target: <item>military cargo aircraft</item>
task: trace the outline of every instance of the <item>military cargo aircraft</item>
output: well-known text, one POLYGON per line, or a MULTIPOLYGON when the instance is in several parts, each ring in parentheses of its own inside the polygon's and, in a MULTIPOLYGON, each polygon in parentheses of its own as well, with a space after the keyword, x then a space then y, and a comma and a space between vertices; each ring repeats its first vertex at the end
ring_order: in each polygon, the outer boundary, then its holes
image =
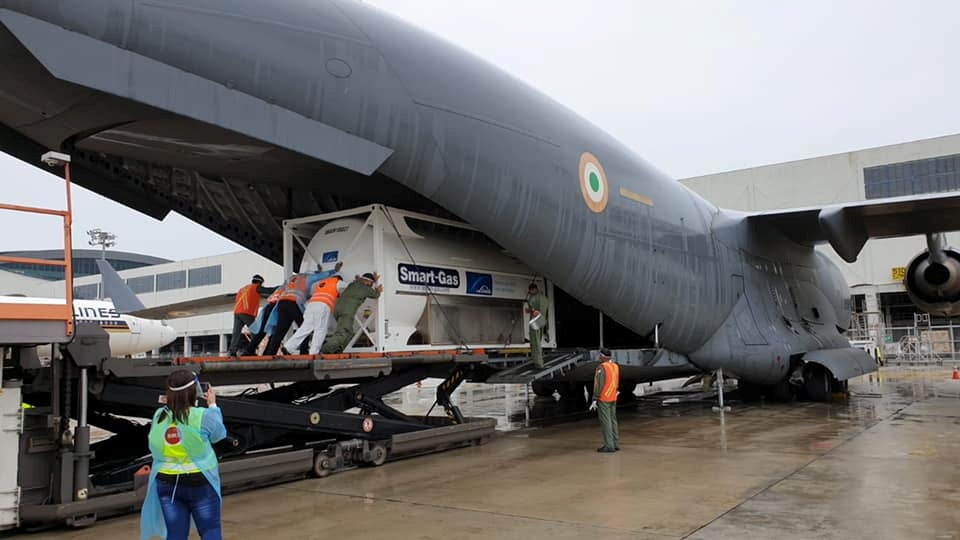
POLYGON ((657 335, 657 344, 674 359, 705 371, 722 368, 739 378, 743 386, 783 393, 800 386, 812 399, 825 399, 841 381, 877 369, 873 360, 843 337, 850 318, 850 294, 838 268, 813 247, 827 241, 845 261, 853 261, 869 238, 927 234, 929 247, 909 264, 905 283, 918 307, 950 315, 960 313, 960 254, 944 245, 940 232, 960 228, 960 193, 751 214, 721 210, 662 173, 599 128, 487 62, 368 5, 350 0, 0 0, 0 150, 31 163, 47 148, 72 154, 75 182, 158 219, 174 210, 274 260, 281 259, 281 220, 377 203, 464 220, 587 306, 593 306, 641 336, 657 335))

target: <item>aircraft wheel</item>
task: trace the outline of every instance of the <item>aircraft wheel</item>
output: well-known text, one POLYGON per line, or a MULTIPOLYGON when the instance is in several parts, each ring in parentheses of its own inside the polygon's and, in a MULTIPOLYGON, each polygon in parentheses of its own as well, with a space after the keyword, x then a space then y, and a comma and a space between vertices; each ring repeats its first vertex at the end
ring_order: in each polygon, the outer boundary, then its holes
POLYGON ((556 384, 552 384, 547 382, 540 381, 536 381, 531 383, 531 389, 536 396, 541 397, 547 397, 552 398, 555 390, 556 390, 556 384))
POLYGON ((808 365, 804 373, 805 387, 807 396, 811 401, 820 402, 826 402, 830 400, 831 394, 831 377, 827 370, 819 366, 808 365))
POLYGON ((768 396, 775 401, 787 403, 792 401, 795 397, 795 392, 793 386, 790 384, 788 379, 784 379, 768 388, 768 396))
POLYGON ((836 377, 831 377, 831 391, 837 393, 837 392, 844 393, 848 391, 848 380, 841 381, 835 378, 836 377))

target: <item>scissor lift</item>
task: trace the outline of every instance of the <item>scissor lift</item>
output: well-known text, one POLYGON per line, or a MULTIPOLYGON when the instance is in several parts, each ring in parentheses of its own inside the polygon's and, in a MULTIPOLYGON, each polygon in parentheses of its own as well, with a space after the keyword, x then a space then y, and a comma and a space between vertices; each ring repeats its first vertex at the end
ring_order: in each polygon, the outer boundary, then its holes
POLYGON ((0 256, 0 261, 50 265, 65 268, 65 299, 40 300, 11 297, 0 298, 0 515, 0 528, 58 524, 87 525, 101 516, 135 510, 143 501, 151 461, 147 444, 148 422, 165 392, 165 378, 176 369, 190 369, 215 386, 246 385, 269 388, 219 398, 229 437, 217 446, 223 487, 226 492, 312 475, 323 476, 352 467, 381 464, 388 459, 482 442, 494 433, 495 420, 464 418, 449 396, 486 358, 482 351, 463 352, 455 350, 349 355, 226 358, 110 358, 108 335, 98 326, 74 324, 73 301, 69 155, 45 155, 43 161, 64 167, 67 195, 67 210, 0 204, 0 210, 59 216, 64 222, 64 261, 0 256), (385 404, 382 396, 427 377, 444 379, 437 392, 437 404, 447 413, 443 416, 412 417, 385 404), (54 346, 50 364, 41 362, 36 346, 54 346), (105 438, 91 444, 91 426, 105 431, 105 438))
POLYGON ((394 355, 331 355, 276 357, 218 357, 154 359, 109 358, 106 335, 100 328, 81 327, 74 342, 64 348, 61 362, 71 366, 61 378, 66 394, 58 406, 45 401, 54 393, 49 370, 27 364, 19 367, 24 379, 24 398, 36 407, 27 410, 20 455, 20 520, 27 524, 66 523, 79 526, 91 523, 99 516, 133 510, 144 500, 146 474, 151 461, 146 443, 149 426, 145 419, 152 416, 165 392, 165 378, 176 369, 190 369, 215 386, 262 385, 270 381, 285 381, 263 390, 218 397, 229 437, 217 446, 223 487, 227 492, 311 475, 321 476, 364 465, 377 466, 391 459, 483 442, 493 434, 496 420, 464 418, 449 396, 487 358, 481 352, 435 351, 394 355), (447 413, 443 416, 413 417, 385 404, 382 396, 430 376, 444 379, 437 391, 437 404, 447 413), (58 410, 63 417, 77 416, 113 435, 86 448, 79 440, 71 440, 53 428, 58 410), (86 374, 87 395, 82 393, 78 374, 86 374))

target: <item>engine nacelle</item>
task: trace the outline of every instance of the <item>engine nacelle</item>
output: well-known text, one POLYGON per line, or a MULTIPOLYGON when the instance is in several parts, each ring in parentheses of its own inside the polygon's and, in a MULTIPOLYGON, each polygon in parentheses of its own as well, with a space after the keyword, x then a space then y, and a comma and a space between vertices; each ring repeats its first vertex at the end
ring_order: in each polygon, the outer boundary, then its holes
POLYGON ((906 271, 904 283, 911 301, 922 310, 934 314, 946 316, 960 316, 960 254, 950 248, 937 246, 932 249, 918 255, 910 263, 906 271))

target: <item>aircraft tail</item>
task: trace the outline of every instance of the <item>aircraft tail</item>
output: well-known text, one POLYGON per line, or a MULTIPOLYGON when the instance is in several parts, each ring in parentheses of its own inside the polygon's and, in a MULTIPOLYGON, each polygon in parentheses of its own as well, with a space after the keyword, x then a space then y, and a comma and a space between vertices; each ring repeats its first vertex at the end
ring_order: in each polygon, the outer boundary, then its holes
POLYGON ((130 313, 144 310, 145 306, 143 305, 135 294, 107 261, 99 259, 96 262, 102 278, 103 297, 111 299, 116 309, 119 313, 130 313))

